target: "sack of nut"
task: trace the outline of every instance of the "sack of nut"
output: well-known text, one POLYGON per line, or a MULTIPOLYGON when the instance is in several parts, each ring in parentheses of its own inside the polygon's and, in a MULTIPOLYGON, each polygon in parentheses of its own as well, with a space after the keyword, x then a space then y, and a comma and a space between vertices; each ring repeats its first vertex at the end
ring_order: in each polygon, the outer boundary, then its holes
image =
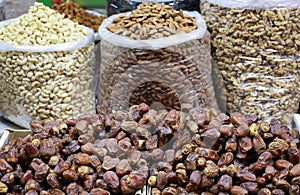
POLYGON ((281 0, 261 1, 253 0, 249 1, 239 0, 206 0, 201 2, 200 9, 207 23, 208 29, 211 33, 212 47, 213 57, 223 77, 227 93, 227 111, 230 113, 239 110, 244 114, 256 115, 261 119, 269 120, 274 117, 280 119, 287 124, 291 124, 292 120, 292 114, 297 111, 299 103, 299 78, 300 56, 300 1, 296 0, 281 0))
POLYGON ((200 106, 218 107, 212 82, 212 73, 210 49, 210 38, 206 28, 205 22, 199 13, 195 12, 178 11, 172 10, 172 6, 155 3, 144 3, 140 4, 139 8, 131 12, 112 16, 103 21, 99 29, 99 34, 102 40, 101 45, 100 87, 98 92, 99 98, 99 102, 98 111, 106 111, 127 110, 131 105, 143 103, 162 109, 162 107, 168 110, 173 109, 184 111, 200 106))
POLYGON ((34 6, 30 7, 28 13, 12 20, 4 21, 0 25, 0 107, 4 117, 21 126, 28 128, 30 120, 52 120, 60 118, 64 119, 78 116, 82 114, 95 113, 95 91, 96 85, 94 72, 95 66, 94 60, 95 56, 94 52, 93 31, 86 27, 78 25, 60 14, 40 3, 36 3, 34 6))

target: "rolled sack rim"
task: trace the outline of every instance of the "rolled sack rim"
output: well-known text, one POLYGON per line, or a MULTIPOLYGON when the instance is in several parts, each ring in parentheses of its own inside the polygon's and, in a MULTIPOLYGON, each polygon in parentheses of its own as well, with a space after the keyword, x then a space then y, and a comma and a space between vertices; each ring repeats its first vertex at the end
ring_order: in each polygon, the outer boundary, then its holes
MULTIPOLYGON (((98 30, 98 33, 101 39, 109 42, 117 46, 135 49, 154 49, 154 50, 173 46, 187 42, 197 39, 201 39, 205 35, 207 28, 204 18, 196 11, 183 11, 185 16, 195 17, 198 28, 194 30, 189 33, 180 33, 166 37, 154 39, 144 40, 133 40, 128 37, 115 34, 109 31, 106 27, 113 22, 114 19, 125 13, 112 15, 104 20, 98 30)), ((132 12, 126 12, 127 15, 132 12)))
MULTIPOLYGON (((6 43, 2 41, 0 41, 0 52, 14 51, 31 52, 51 52, 64 51, 68 51, 84 47, 94 41, 94 34, 93 30, 85 26, 81 25, 79 25, 80 27, 85 29, 87 31, 88 35, 84 38, 80 40, 64 43, 55 44, 46 46, 34 45, 15 45, 6 43)), ((17 18, 12 18, 14 19, 10 19, 0 22, 0 28, 6 24, 16 19, 17 18)))
POLYGON ((300 1, 298 0, 271 0, 267 1, 257 0, 204 0, 212 4, 214 4, 225 7, 226 8, 247 9, 260 9, 264 10, 271 9, 278 9, 282 8, 291 9, 296 9, 300 7, 300 1))

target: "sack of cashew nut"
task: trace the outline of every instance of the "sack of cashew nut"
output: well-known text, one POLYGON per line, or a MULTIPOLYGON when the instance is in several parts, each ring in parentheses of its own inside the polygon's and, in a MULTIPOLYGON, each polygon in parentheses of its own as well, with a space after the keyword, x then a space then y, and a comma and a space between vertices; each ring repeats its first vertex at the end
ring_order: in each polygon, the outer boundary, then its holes
POLYGON ((100 81, 98 93, 99 101, 98 111, 104 111, 111 112, 119 110, 127 110, 130 106, 135 104, 146 103, 154 108, 161 109, 177 109, 185 112, 195 107, 202 106, 208 106, 217 108, 217 104, 212 81, 212 67, 211 62, 209 34, 206 30, 206 25, 203 19, 199 13, 195 12, 178 11, 172 10, 171 6, 154 3, 142 3, 137 10, 123 14, 114 15, 106 19, 99 28, 99 34, 101 38, 101 54, 100 81))
POLYGON ((277 118, 288 124, 292 122, 292 114, 297 111, 299 102, 299 94, 300 42, 300 0, 271 0, 267 1, 251 0, 206 0, 201 2, 201 11, 207 23, 208 29, 211 33, 213 57, 223 77, 225 86, 227 90, 227 112, 233 112, 240 109, 246 115, 254 115, 261 119, 270 120, 273 118, 277 118))
POLYGON ((73 22, 40 3, 36 3, 27 13, 15 19, 6 21, 0 23, 0 106, 3 116, 22 127, 28 128, 30 120, 43 120, 64 119, 78 116, 89 113, 95 113, 95 91, 96 85, 94 71, 95 73, 93 33, 90 29, 79 25, 73 22))

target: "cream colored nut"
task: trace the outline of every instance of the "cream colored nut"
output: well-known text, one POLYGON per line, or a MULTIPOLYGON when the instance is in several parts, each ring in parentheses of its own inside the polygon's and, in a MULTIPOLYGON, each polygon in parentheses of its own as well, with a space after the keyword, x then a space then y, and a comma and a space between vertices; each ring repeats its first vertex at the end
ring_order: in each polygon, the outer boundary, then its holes
POLYGON ((63 102, 66 103, 70 103, 71 101, 71 97, 67 97, 63 99, 63 102))

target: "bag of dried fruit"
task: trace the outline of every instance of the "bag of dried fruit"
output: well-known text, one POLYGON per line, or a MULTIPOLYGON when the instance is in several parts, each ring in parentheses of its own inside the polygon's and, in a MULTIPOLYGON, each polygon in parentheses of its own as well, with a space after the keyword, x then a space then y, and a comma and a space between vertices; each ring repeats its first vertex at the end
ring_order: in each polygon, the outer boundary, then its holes
POLYGON ((300 1, 296 0, 277 0, 263 1, 253 0, 249 1, 241 0, 206 0, 201 2, 201 11, 207 23, 208 29, 211 33, 212 47, 213 58, 219 68, 224 80, 225 86, 227 90, 227 111, 230 113, 239 110, 246 115, 255 115, 262 119, 269 120, 272 118, 277 118, 289 124, 292 122, 292 114, 297 111, 299 102, 299 78, 300 56, 300 1))
POLYGON ((110 111, 119 110, 127 110, 130 105, 142 103, 146 103, 155 107, 170 109, 173 108, 178 110, 187 111, 192 108, 200 106, 206 106, 217 107, 211 76, 212 70, 211 63, 209 33, 207 33, 205 22, 199 13, 195 12, 178 11, 172 10, 171 6, 154 3, 146 3, 144 2, 134 11, 109 17, 102 24, 99 29, 99 34, 102 40, 101 47, 100 88, 98 92, 99 98, 99 110, 106 110, 110 111))
POLYGON ((35 3, 27 13, 13 20, 5 21, 0 24, 0 107, 4 117, 21 126, 28 127, 31 120, 43 120, 64 119, 90 113, 95 113, 95 78, 94 71, 95 67, 94 62, 95 57, 94 52, 93 31, 86 27, 78 25, 60 14, 40 3, 35 3))

